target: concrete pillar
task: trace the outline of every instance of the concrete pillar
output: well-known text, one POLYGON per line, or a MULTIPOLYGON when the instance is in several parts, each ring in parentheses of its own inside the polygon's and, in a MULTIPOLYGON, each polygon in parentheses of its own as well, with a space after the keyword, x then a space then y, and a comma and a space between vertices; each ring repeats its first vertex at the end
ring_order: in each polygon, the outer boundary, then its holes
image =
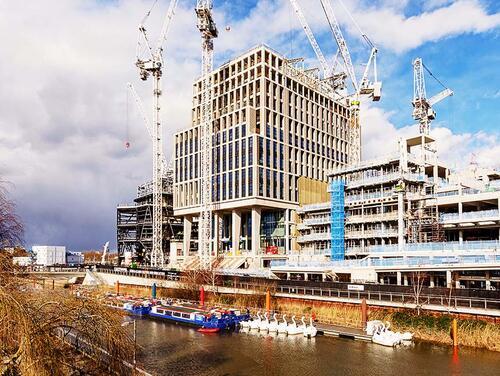
POLYGON ((398 192, 398 250, 402 252, 404 245, 404 235, 405 231, 404 220, 404 203, 403 192, 398 192))
POLYGON ((171 265, 176 265, 177 263, 177 242, 173 241, 171 241, 170 244, 169 263, 171 265))
POLYGON ((459 230, 459 244, 463 244, 463 230, 459 230))
POLYGON ((382 277, 379 278, 379 283, 382 284, 384 284, 384 278, 382 277))
POLYGON ((214 232, 212 235, 213 242, 213 246, 212 249, 215 256, 217 256, 222 253, 222 249, 220 249, 221 239, 220 234, 221 236, 221 214, 218 212, 213 212, 213 226, 214 232))
POLYGON ((232 251, 233 255, 237 255, 239 251, 239 246, 241 230, 241 213, 233 209, 232 214, 232 223, 231 227, 232 231, 232 243, 232 251))
POLYGON ((308 281, 308 273, 304 273, 304 281, 308 281))
POLYGON ((459 202, 458 205, 458 210, 459 218, 461 221, 462 217, 463 210, 463 206, 462 202, 459 202))
POLYGON ((284 216, 285 216, 284 220, 285 224, 285 253, 288 254, 290 253, 290 209, 285 209, 284 216))
POLYGON ((403 277, 403 282, 404 286, 408 286, 408 276, 406 273, 403 277))
POLYGON ((190 245, 191 239, 192 221, 192 217, 184 216, 183 225, 183 253, 184 257, 188 257, 190 245))
POLYGON ((447 288, 452 288, 452 275, 451 271, 447 270, 446 273, 446 284, 447 288))
POLYGON ((252 219, 251 227, 252 237, 252 252, 253 256, 256 256, 260 248, 260 233, 261 213, 261 209, 259 208, 253 208, 251 213, 252 219))
POLYGON ((490 272, 488 271, 486 271, 485 274, 486 281, 485 282, 485 286, 486 290, 490 290, 491 288, 490 272))
POLYGON ((435 287, 435 283, 434 276, 431 275, 429 278, 430 280, 430 287, 433 288, 435 287))
POLYGON ((397 281, 397 285, 401 285, 402 274, 399 270, 397 273, 396 271, 397 281))
POLYGON ((287 280, 290 280, 290 275, 292 274, 288 272, 286 273, 287 275, 287 280))

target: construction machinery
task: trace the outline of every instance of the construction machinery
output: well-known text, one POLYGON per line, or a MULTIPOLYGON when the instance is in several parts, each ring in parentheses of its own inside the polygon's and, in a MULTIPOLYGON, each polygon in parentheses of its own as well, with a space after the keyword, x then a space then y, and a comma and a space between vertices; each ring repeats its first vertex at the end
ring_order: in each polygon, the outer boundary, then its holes
POLYGON ((197 17, 197 26, 200 33, 202 41, 201 92, 201 112, 200 137, 201 141, 200 154, 201 164, 200 205, 198 251, 201 268, 208 269, 211 264, 213 247, 212 242, 212 199, 211 195, 212 189, 211 185, 212 151, 212 120, 213 116, 212 101, 212 82, 211 73, 213 69, 213 39, 218 37, 218 31, 212 16, 212 9, 213 5, 211 0, 197 0, 197 4, 195 10, 197 17))
POLYGON ((412 104, 413 106, 413 111, 412 115, 414 119, 418 121, 420 125, 420 133, 425 135, 429 134, 431 121, 435 119, 436 113, 432 106, 448 97, 453 95, 453 91, 442 84, 423 63, 422 58, 417 58, 413 61, 414 83, 414 92, 412 104), (426 88, 424 74, 424 69, 445 89, 434 96, 427 100, 426 88))
POLYGON ((377 74, 376 55, 378 50, 361 30, 344 5, 344 8, 349 15, 365 41, 371 48, 370 55, 362 79, 358 82, 356 76, 350 53, 331 4, 331 0, 320 0, 333 36, 337 44, 340 55, 342 58, 345 72, 351 83, 352 89, 348 94, 350 107, 349 132, 349 144, 351 149, 349 155, 349 164, 358 164, 361 160, 361 134, 359 114, 360 108, 360 100, 361 96, 369 96, 374 101, 380 100, 381 94, 381 83, 377 79, 377 74), (368 76, 371 66, 373 69, 374 82, 369 81, 368 76))
POLYGON ((151 267, 163 267, 165 262, 162 246, 162 172, 163 161, 162 140, 162 128, 160 112, 161 108, 160 100, 162 95, 161 82, 163 71, 163 46, 168 33, 178 0, 171 0, 161 31, 154 49, 151 46, 145 27, 145 23, 157 1, 146 14, 139 26, 139 40, 137 48, 136 65, 139 69, 140 78, 145 82, 151 75, 153 79, 153 125, 151 128, 151 133, 153 141, 153 177, 152 181, 153 189, 153 216, 152 247, 149 259, 151 267))

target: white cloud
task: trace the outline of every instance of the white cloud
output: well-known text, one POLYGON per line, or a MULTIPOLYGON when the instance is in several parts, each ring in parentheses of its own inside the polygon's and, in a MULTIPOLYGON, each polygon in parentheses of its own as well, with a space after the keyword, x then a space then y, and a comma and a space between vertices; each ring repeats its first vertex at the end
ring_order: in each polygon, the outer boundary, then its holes
MULTIPOLYGON (((436 147, 440 160, 452 169, 458 169, 466 167, 470 162, 473 156, 478 164, 485 167, 500 169, 500 135, 496 133, 490 133, 482 131, 474 133, 455 133, 450 129, 436 124, 431 126, 431 136, 436 139, 436 147)), ((392 113, 369 105, 363 105, 360 112, 362 128, 362 153, 363 159, 370 159, 397 151, 397 140, 401 137, 408 137, 418 134, 418 125, 414 124, 398 128, 390 120, 392 113)))
MULTIPOLYGON (((115 203, 131 200, 138 185, 151 176, 151 155, 149 139, 133 102, 129 104, 131 149, 124 149, 126 116, 125 83, 131 80, 144 101, 145 108, 150 109, 151 82, 144 83, 138 79, 135 64, 136 25, 152 2, 143 0, 108 2, 81 0, 48 0, 22 2, 0 1, 0 33, 3 37, 0 73, 0 176, 16 184, 14 194, 27 226, 27 242, 66 244, 73 248, 96 247, 115 237, 115 203)), ((356 8, 355 16, 366 28, 367 32, 388 47, 398 51, 413 47, 426 41, 460 32, 488 30, 498 24, 498 15, 488 16, 477 1, 460 1, 445 8, 440 8, 420 16, 405 18, 396 3, 387 3, 385 9, 356 8)), ((166 45, 166 70, 164 76, 164 146, 167 160, 172 149, 172 133, 190 125, 192 80, 200 73, 200 39, 191 2, 180 2, 166 45)), ((227 5, 215 9, 215 17, 221 32, 215 43, 216 61, 227 58, 254 45, 264 42, 285 53, 291 43, 286 39, 290 28, 300 31, 300 26, 287 0, 260 0, 256 8, 240 20, 233 18, 227 5), (224 31, 225 25, 231 25, 231 31, 224 31)), ((367 156, 381 149, 400 132, 390 122, 390 115, 376 109, 369 109, 367 116, 375 125, 365 128, 369 138, 367 156), (383 137, 375 129, 383 129, 383 137)), ((308 1, 301 0, 304 11, 315 31, 328 31, 319 3, 312 7, 308 1)), ((168 4, 166 0, 157 4, 148 27, 154 41, 168 4)), ((294 46, 295 53, 313 53, 300 32, 300 44, 294 46)), ((486 142, 480 137, 471 136, 471 144, 486 142)), ((478 153, 478 160, 488 161, 490 156, 478 153)))

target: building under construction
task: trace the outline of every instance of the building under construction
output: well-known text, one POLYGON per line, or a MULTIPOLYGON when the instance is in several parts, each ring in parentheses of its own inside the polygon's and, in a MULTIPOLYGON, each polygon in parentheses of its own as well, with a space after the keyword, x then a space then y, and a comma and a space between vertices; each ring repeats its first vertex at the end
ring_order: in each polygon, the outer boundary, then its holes
MULTIPOLYGON (((149 255, 151 254, 152 242, 152 181, 138 186, 137 195, 132 204, 122 204, 117 207, 117 244, 118 248, 119 264, 125 261, 127 265, 133 260, 145 264, 149 264, 149 255)), ((173 173, 170 169, 162 179, 163 185, 162 225, 163 239, 163 250, 165 259, 169 258, 169 252, 171 248, 175 249, 175 242, 182 242, 182 221, 173 216, 173 173)))
MULTIPOLYGON (((250 259, 260 261, 256 266, 263 266, 266 261, 288 254, 298 248, 294 235, 295 209, 311 200, 326 199, 327 171, 344 166, 348 163, 350 150, 348 121, 351 114, 347 101, 333 100, 331 87, 303 67, 302 60, 290 60, 263 45, 249 51, 214 70, 211 74, 213 85, 213 119, 211 180, 213 213, 212 240, 216 251, 227 256, 239 257, 242 263, 250 259)), ((200 135, 201 113, 201 80, 194 83, 192 126, 175 134, 174 213, 183 219, 184 235, 183 259, 196 255, 197 245, 190 237, 193 222, 200 214, 201 146, 200 135)))

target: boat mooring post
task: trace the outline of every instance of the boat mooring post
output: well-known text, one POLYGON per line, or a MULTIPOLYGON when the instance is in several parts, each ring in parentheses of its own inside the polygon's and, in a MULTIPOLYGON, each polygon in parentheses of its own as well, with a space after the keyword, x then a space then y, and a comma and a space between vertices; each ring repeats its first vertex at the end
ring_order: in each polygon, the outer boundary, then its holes
POLYGON ((453 319, 452 324, 451 332, 451 336, 453 341, 453 347, 456 348, 458 347, 458 330, 457 319, 453 319))
POLYGON ((120 282, 118 281, 116 281, 115 285, 116 295, 119 295, 120 291, 120 282))
POLYGON ((362 323, 363 329, 366 329, 366 327, 368 319, 368 312, 366 300, 367 299, 363 298, 361 304, 361 309, 362 323))
POLYGON ((204 288, 202 285, 200 288, 200 305, 203 306, 205 305, 205 293, 204 288))
POLYGON ((269 313, 271 309, 271 300, 270 291, 271 290, 267 289, 266 294, 266 311, 269 313))
POLYGON ((156 299, 157 293, 157 288, 156 283, 153 283, 152 286, 152 291, 151 296, 152 294, 152 299, 156 299))

